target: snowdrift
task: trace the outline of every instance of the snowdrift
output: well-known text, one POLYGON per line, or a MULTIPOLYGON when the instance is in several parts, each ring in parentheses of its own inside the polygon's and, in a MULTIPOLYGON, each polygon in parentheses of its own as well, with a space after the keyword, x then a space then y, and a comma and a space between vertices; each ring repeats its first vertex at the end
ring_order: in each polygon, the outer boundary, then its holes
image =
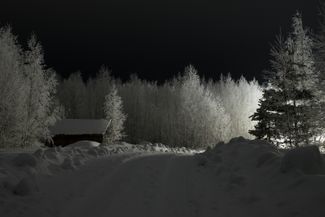
POLYGON ((219 163, 225 160, 228 161, 236 161, 236 163, 249 168, 263 168, 269 166, 275 167, 279 172, 286 173, 294 172, 312 175, 312 174, 317 175, 325 174, 324 159, 317 146, 311 146, 301 147, 290 150, 284 150, 278 149, 273 145, 261 140, 248 140, 242 137, 238 137, 231 140, 228 144, 222 143, 217 144, 213 149, 209 148, 204 153, 199 155, 199 164, 204 165, 209 161, 212 162, 219 163))
POLYGON ((64 170, 73 170, 84 164, 89 160, 102 157, 108 157, 115 154, 129 153, 160 152, 183 153, 191 153, 194 151, 184 148, 169 148, 159 143, 155 144, 148 143, 139 145, 134 145, 122 142, 121 144, 107 146, 91 141, 80 141, 65 147, 43 148, 37 150, 33 153, 0 153, 0 195, 8 193, 23 196, 30 194, 38 190, 36 178, 35 178, 37 174, 48 175, 54 175, 64 170))
POLYGON ((213 149, 209 149, 204 153, 197 155, 197 166, 207 173, 211 175, 211 179, 215 179, 218 186, 210 186, 217 189, 216 191, 222 201, 220 216, 308 216, 319 217, 324 216, 325 182, 324 162, 323 157, 316 146, 303 147, 291 150, 279 150, 272 145, 266 142, 257 140, 247 140, 243 138, 236 138, 231 140, 228 144, 221 143, 216 145, 213 149), (234 206, 234 210, 229 208, 234 206))

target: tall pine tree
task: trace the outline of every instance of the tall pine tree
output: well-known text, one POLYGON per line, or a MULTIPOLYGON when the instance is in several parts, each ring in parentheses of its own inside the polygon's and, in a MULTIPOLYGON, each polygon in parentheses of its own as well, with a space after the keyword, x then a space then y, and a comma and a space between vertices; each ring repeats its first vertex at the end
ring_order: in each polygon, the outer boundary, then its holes
MULTIPOLYGON (((317 33, 315 39, 315 45, 314 45, 316 65, 317 70, 319 73, 319 79, 317 87, 319 91, 319 98, 320 102, 319 106, 320 108, 317 116, 317 120, 319 128, 319 132, 320 134, 324 134, 325 124, 325 2, 321 2, 320 13, 320 25, 317 33)), ((320 137, 321 141, 325 139, 320 137)))
POLYGON ((309 34, 308 30, 303 29, 302 18, 298 12, 292 19, 292 31, 285 42, 280 36, 271 51, 272 60, 271 61, 271 70, 267 72, 268 86, 264 91, 263 97, 260 101, 260 109, 250 118, 259 122, 250 133, 261 139, 267 139, 278 145, 283 145, 294 147, 310 144, 316 132, 317 126, 313 114, 318 109, 318 102, 316 85, 318 81, 318 74, 315 68, 315 64, 312 49, 313 45, 313 41, 309 34))

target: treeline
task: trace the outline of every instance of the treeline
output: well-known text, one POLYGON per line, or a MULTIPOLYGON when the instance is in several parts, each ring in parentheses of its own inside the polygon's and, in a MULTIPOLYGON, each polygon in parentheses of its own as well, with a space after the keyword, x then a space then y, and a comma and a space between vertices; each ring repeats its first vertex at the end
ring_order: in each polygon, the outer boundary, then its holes
POLYGON ((121 98, 123 103, 123 111, 127 116, 124 128, 125 139, 131 142, 149 141, 154 142, 159 142, 173 146, 202 147, 215 144, 221 141, 227 141, 236 136, 252 137, 247 132, 255 125, 249 118, 257 108, 262 91, 256 80, 249 82, 243 77, 235 82, 229 75, 225 77, 221 76, 220 81, 205 81, 201 79, 193 66, 187 66, 184 71, 183 75, 177 77, 160 85, 156 83, 142 80, 133 75, 128 82, 122 83, 112 78, 109 71, 105 67, 101 69, 96 77, 84 82, 79 73, 72 74, 69 78, 62 81, 59 88, 58 95, 59 100, 65 109, 65 117, 70 118, 105 118, 104 109, 105 96, 109 93, 112 86, 116 85, 117 93, 121 98))
POLYGON ((110 71, 104 67, 98 73, 96 77, 84 81, 78 73, 73 73, 66 79, 58 79, 55 72, 44 64, 42 47, 33 35, 25 47, 21 46, 9 27, 0 28, 0 147, 25 147, 50 138, 48 127, 60 118, 105 118, 112 121, 105 142, 110 143, 122 139, 132 142, 148 141, 165 143, 172 146, 203 147, 225 141, 237 136, 265 139, 279 146, 288 146, 293 147, 324 142, 325 115, 325 6, 321 14, 321 26, 317 34, 311 34, 310 30, 303 25, 302 17, 298 12, 292 19, 292 31, 285 37, 279 36, 271 51, 271 67, 266 74, 266 83, 262 89, 256 80, 248 81, 243 77, 236 81, 229 76, 222 77, 217 81, 201 79, 193 66, 187 66, 182 74, 162 84, 140 80, 135 74, 125 84, 112 77, 110 71))
POLYGON ((9 27, 2 27, 0 33, 0 148, 17 147, 28 147, 39 142, 43 142, 50 139, 49 127, 61 118, 73 118, 94 119, 105 118, 112 122, 105 138, 107 144, 122 139, 132 142, 148 141, 159 142, 174 146, 203 147, 222 141, 226 141, 235 136, 241 136, 250 137, 247 130, 252 129, 254 123, 248 118, 258 108, 258 101, 262 93, 257 81, 248 82, 244 77, 237 81, 233 80, 229 74, 226 78, 221 76, 219 81, 206 81, 201 79, 193 66, 186 67, 183 74, 161 85, 139 79, 134 74, 128 82, 123 83, 111 76, 110 71, 103 67, 95 77, 84 82, 79 73, 72 73, 68 79, 58 79, 57 73, 45 66, 42 48, 35 36, 31 36, 26 47, 21 46, 9 27))

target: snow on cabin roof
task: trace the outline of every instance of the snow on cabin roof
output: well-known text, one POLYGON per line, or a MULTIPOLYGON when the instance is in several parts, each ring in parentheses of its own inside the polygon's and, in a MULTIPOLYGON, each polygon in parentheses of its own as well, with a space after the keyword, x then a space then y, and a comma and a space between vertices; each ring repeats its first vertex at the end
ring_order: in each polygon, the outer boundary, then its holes
POLYGON ((52 135, 74 135, 93 134, 104 134, 108 127, 109 123, 109 121, 102 119, 62 119, 64 120, 57 121, 55 125, 54 125, 49 128, 52 135))

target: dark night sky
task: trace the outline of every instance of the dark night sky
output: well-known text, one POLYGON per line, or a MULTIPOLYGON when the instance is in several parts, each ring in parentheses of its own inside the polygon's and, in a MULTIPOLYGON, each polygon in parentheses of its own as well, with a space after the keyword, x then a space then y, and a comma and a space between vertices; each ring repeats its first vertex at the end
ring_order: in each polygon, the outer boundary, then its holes
POLYGON ((46 64, 63 76, 80 69, 83 75, 95 74, 103 63, 112 69, 115 76, 126 78, 132 73, 138 73, 140 77, 152 80, 163 80, 171 77, 189 64, 196 66, 201 74, 207 77, 218 78, 221 73, 230 73, 236 77, 242 74, 249 78, 255 77, 260 78, 262 70, 268 67, 268 62, 270 46, 279 32, 281 26, 283 32, 287 32, 291 17, 297 9, 303 13, 304 24, 316 29, 317 25, 318 0, 312 0, 172 0, 54 0, 38 0, 34 1, 12 0, 0 0, 0 21, 2 25, 10 23, 13 27, 14 33, 18 34, 21 40, 26 40, 31 32, 36 33, 44 47, 46 64))

